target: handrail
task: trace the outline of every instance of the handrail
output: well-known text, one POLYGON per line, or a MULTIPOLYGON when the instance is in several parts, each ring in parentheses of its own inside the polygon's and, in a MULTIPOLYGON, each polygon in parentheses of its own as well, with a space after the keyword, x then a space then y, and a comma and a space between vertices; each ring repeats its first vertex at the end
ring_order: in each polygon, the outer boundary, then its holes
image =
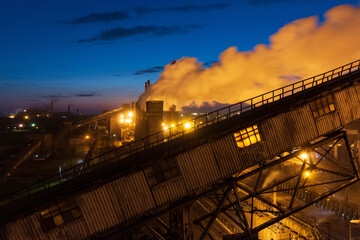
POLYGON ((178 124, 177 126, 155 133, 136 141, 132 142, 88 160, 88 161, 72 167, 62 172, 62 178, 60 179, 58 174, 49 177, 33 184, 29 185, 0 197, 0 207, 5 205, 9 207, 13 204, 13 202, 22 198, 31 198, 31 194, 35 193, 61 183, 67 182, 72 178, 76 176, 78 171, 83 165, 88 167, 81 172, 85 173, 97 169, 104 168, 109 162, 119 162, 123 159, 131 155, 137 156, 137 153, 182 136, 188 133, 238 115, 266 104, 271 103, 292 95, 309 89, 330 81, 336 78, 360 70, 360 59, 329 71, 285 86, 268 92, 235 104, 230 105, 195 118, 190 121, 191 125, 189 128, 183 124, 178 124))

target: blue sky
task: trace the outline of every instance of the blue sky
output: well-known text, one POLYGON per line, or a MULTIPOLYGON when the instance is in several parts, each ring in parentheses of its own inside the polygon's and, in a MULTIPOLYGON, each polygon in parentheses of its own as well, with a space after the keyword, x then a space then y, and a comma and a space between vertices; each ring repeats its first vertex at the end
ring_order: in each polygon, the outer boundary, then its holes
POLYGON ((110 110, 135 100, 143 92, 145 80, 156 81, 163 67, 174 59, 179 59, 184 56, 195 57, 203 63, 210 63, 217 60, 220 53, 234 45, 241 51, 252 50, 256 44, 269 43, 269 36, 277 32, 279 28, 294 20, 315 15, 321 15, 332 7, 345 3, 359 5, 359 1, 313 0, 299 0, 287 1, 283 0, 195 1, 164 1, 74 0, 1 0, 0 8, 0 113, 10 113, 16 109, 33 107, 48 108, 53 99, 55 111, 66 111, 67 105, 72 104, 72 109, 79 108, 82 113, 99 113, 104 109, 110 110))

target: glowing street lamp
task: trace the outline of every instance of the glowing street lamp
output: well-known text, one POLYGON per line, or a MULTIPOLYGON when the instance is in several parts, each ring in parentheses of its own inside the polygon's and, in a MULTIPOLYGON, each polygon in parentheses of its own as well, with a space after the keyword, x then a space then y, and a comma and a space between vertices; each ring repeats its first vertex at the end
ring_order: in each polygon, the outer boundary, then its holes
POLYGON ((191 128, 191 123, 190 122, 186 122, 184 125, 185 129, 187 129, 191 128))
POLYGON ((304 154, 303 152, 300 156, 303 160, 308 159, 308 154, 304 152, 304 154))

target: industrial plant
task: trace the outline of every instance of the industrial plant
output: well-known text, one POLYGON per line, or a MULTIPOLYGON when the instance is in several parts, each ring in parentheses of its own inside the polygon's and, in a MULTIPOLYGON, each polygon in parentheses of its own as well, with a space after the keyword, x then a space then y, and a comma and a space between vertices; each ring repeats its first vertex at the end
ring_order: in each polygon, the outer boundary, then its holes
MULTIPOLYGON (((53 112, 53 101, 49 111, 29 109, 2 119, 0 127, 2 138, 2 164, 0 170, 0 239, 92 239, 175 240, 296 239, 339 239, 339 231, 347 238, 360 236, 359 192, 355 186, 359 179, 359 169, 360 67, 359 60, 323 73, 210 112, 183 112, 174 105, 166 109, 163 99, 146 101, 144 106, 134 102, 96 116, 87 116, 71 112, 70 104, 66 113, 53 112)), ((152 87, 150 82, 145 82, 145 91, 152 87)))

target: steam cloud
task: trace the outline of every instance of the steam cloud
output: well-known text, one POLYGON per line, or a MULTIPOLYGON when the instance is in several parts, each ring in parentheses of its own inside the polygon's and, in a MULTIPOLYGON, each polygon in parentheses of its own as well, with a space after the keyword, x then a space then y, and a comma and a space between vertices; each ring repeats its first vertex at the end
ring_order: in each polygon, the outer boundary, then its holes
POLYGON ((183 57, 173 65, 166 65, 158 80, 137 100, 141 107, 149 100, 163 100, 166 109, 173 104, 180 108, 187 106, 200 106, 205 102, 235 103, 285 85, 291 82, 318 74, 360 58, 360 8, 349 5, 341 5, 328 10, 325 14, 325 21, 320 24, 317 16, 300 19, 290 23, 281 28, 278 32, 271 36, 269 45, 260 44, 256 46, 253 51, 241 52, 237 51, 236 47, 230 47, 219 56, 219 61, 214 63, 211 68, 203 68, 203 64, 193 57, 183 57))

